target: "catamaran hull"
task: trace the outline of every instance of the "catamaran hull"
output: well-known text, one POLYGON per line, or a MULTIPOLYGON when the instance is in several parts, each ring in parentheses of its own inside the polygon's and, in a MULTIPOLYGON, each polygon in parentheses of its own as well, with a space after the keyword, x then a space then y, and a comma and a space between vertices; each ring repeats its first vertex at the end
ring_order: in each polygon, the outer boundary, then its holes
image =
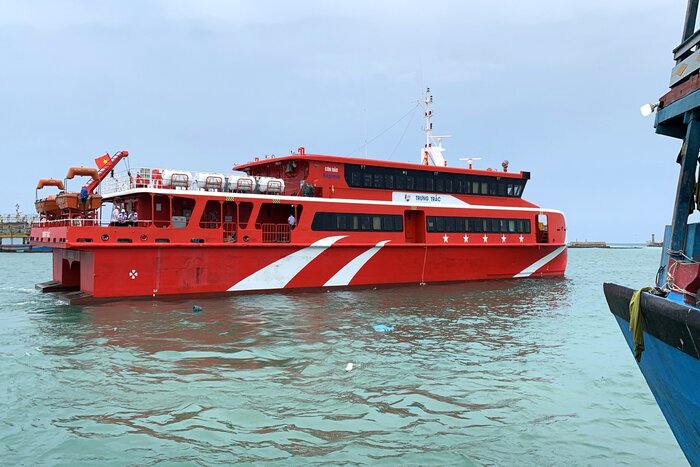
MULTIPOLYGON (((668 299, 642 294, 641 307, 643 319, 644 349, 639 367, 671 429, 690 464, 694 466, 700 465, 700 313, 686 305, 668 299)), ((630 348, 634 352, 634 342, 629 327, 629 302, 634 290, 622 286, 605 283, 604 290, 609 307, 615 317, 630 348)))
POLYGON ((281 290, 450 282, 495 279, 564 276, 567 257, 566 247, 561 245, 481 246, 392 245, 389 241, 380 241, 373 245, 350 243, 341 235, 327 237, 307 246, 291 245, 211 246, 207 245, 137 246, 98 248, 79 250, 56 248, 53 253, 53 281, 47 291, 72 288, 81 292, 73 301, 130 297, 159 297, 171 295, 230 293, 245 293, 281 290))

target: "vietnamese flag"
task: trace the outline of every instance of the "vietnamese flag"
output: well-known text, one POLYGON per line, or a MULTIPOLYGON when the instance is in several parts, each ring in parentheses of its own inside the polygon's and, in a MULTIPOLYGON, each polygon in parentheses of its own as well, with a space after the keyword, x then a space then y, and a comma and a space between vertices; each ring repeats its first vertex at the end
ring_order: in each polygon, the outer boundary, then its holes
POLYGON ((95 161, 99 170, 102 170, 111 160, 109 153, 106 153, 106 154, 95 159, 95 161))

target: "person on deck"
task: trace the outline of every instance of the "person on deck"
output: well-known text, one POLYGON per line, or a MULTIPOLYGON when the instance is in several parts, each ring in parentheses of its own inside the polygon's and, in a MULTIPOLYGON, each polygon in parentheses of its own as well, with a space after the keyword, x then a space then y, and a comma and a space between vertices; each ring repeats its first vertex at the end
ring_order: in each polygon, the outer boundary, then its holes
POLYGON ((293 214, 291 212, 288 218, 288 223, 291 229, 292 228, 296 225, 296 219, 293 214))
POLYGON ((111 215, 110 226, 117 226, 119 223, 120 211, 119 207, 115 204, 114 208, 111 215))

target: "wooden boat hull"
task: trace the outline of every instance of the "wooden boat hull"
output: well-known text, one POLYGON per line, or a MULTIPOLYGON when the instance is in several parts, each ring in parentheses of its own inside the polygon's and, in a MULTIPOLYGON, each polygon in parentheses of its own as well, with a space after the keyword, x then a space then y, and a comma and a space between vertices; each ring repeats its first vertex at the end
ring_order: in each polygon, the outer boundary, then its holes
MULTIPOLYGON (((641 305, 644 334, 644 348, 639 366, 644 377, 679 444, 691 465, 695 466, 700 465, 700 397, 698 393, 698 384, 700 377, 700 310, 682 303, 682 298, 678 297, 680 302, 647 294, 642 294, 641 305)), ((629 303, 634 290, 623 286, 606 283, 603 288, 610 310, 615 317, 633 354, 635 346, 629 326, 629 303)))

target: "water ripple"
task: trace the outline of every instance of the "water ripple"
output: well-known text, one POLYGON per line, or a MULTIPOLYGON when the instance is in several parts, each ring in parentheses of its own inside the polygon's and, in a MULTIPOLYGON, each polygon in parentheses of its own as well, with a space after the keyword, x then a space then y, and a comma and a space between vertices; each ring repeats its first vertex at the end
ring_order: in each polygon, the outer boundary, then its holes
MULTIPOLYGON (((238 462, 257 464, 498 465, 620 464, 677 465, 685 462, 606 308, 599 286, 601 255, 616 255, 620 252, 571 252, 570 274, 562 280, 527 280, 321 293, 274 294, 164 302, 126 301, 90 307, 69 307, 31 288, 49 268, 50 256, 36 255, 11 267, 20 271, 12 280, 0 279, 4 327, 0 328, 1 374, 4 386, 0 394, 0 456, 11 464, 76 464, 227 464, 238 462), (375 332, 378 323, 395 327, 393 332, 375 332), (191 313, 194 304, 202 306, 202 313, 191 313)), ((655 257, 630 250, 626 262, 616 260, 611 274, 641 282, 638 271, 654 269, 655 257)))

